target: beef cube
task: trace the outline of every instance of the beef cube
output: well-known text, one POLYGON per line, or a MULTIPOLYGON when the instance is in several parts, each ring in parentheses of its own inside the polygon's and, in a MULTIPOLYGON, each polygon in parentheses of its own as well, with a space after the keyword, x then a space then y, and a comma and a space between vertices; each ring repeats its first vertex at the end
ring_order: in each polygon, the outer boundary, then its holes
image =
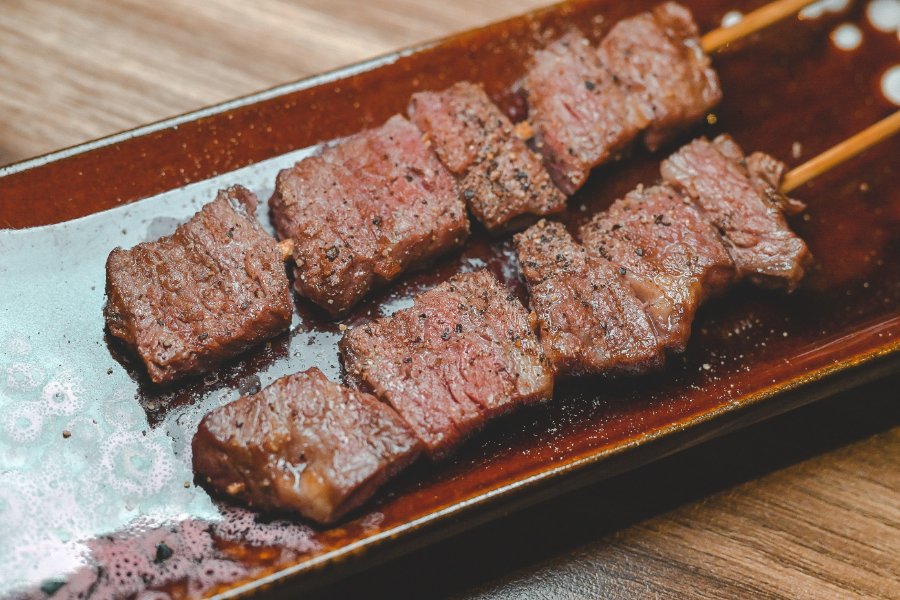
POLYGON ((624 270, 626 280, 642 303, 654 326, 660 345, 678 352, 686 347, 697 306, 708 296, 724 289, 733 279, 734 265, 717 231, 687 197, 666 186, 640 187, 618 200, 605 212, 597 214, 592 220, 581 228, 580 237, 588 252, 596 254, 624 270))
POLYGON ((329 381, 318 368, 280 378, 257 394, 241 398, 210 412, 202 420, 192 442, 194 470, 210 488, 240 500, 257 509, 293 511, 320 523, 331 523, 363 503, 384 483, 412 462, 420 454, 421 444, 395 412, 372 396, 329 381))
POLYGON ((472 213, 489 231, 496 232, 518 228, 540 216, 561 212, 565 207, 566 198, 553 184, 541 161, 514 132, 512 123, 490 99, 481 86, 462 81, 441 92, 423 92, 413 95, 409 107, 410 118, 425 134, 445 166, 459 178, 462 193, 472 213))
POLYGON ((107 303, 104 310, 109 332, 132 347, 144 363, 153 383, 166 383, 188 374, 203 372, 212 366, 286 330, 290 325, 293 308, 289 285, 281 253, 274 239, 265 232, 255 218, 257 198, 246 189, 236 186, 223 191, 171 235, 154 242, 142 243, 128 250, 117 248, 110 253, 106 265, 107 303))
POLYGON ((515 237, 517 255, 521 270, 529 289, 531 309, 537 316, 540 341, 548 358, 558 373, 589 374, 613 372, 636 372, 662 364, 662 352, 651 323, 640 302, 626 283, 619 269, 606 260, 586 252, 583 246, 575 242, 561 223, 542 221, 515 237))
POLYGON ((657 149, 675 132, 702 117, 721 100, 722 94, 718 78, 700 44, 697 27, 689 10, 675 2, 666 2, 653 10, 618 22, 602 41, 599 48, 599 56, 602 63, 614 76, 639 111, 650 123, 644 135, 645 144, 652 150, 657 149))
POLYGON ((468 223, 465 209, 452 176, 423 142, 417 128, 401 116, 394 116, 381 127, 356 134, 279 173, 270 205, 278 236, 294 240, 295 290, 334 316, 344 314, 371 290, 393 280, 406 271, 423 266, 440 255, 461 246, 468 234, 468 223))
POLYGON ((371 392, 394 407, 422 440, 433 458, 444 456, 487 420, 521 405, 547 399, 552 395, 553 379, 524 307, 488 272, 484 270, 457 276, 418 297, 412 307, 350 330, 339 343, 348 380, 360 388, 371 392))
POLYGON ((662 163, 661 170, 664 179, 691 196, 703 210, 706 216, 720 231, 736 266, 738 276, 771 287, 796 288, 811 260, 811 255, 804 241, 789 229, 783 211, 793 212, 799 205, 778 192, 785 165, 770 156, 758 153, 746 158, 738 145, 729 136, 720 136, 712 142, 702 138, 689 143, 662 163))
POLYGON ((529 107, 529 119, 535 131, 535 142, 557 186, 565 193, 572 194, 583 185, 592 167, 616 158, 650 121, 640 110, 640 106, 621 89, 611 72, 603 66, 596 51, 582 35, 571 32, 535 54, 523 83, 529 107))

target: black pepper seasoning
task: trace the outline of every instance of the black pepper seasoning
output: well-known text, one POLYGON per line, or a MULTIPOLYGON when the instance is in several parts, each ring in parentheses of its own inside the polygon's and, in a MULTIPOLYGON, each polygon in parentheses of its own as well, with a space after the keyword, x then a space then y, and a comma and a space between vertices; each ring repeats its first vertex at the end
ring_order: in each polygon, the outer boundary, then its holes
POLYGON ((164 542, 160 542, 156 547, 155 562, 158 564, 163 562, 171 557, 175 552, 164 542))

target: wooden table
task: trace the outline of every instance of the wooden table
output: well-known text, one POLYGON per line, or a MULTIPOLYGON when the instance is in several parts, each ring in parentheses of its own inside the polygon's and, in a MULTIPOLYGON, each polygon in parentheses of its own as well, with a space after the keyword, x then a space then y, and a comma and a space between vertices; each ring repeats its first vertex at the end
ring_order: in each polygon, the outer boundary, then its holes
MULTIPOLYGON (((839 396, 669 458, 642 469, 514 515, 323 590, 322 597, 432 597, 449 594, 460 598, 733 597, 900 597, 900 376, 839 396)), ((5 1, 0 9, 0 165, 166 117, 517 13, 546 2, 542 0, 457 0, 449 3, 432 0, 264 0, 252 3, 229 0, 5 1)))

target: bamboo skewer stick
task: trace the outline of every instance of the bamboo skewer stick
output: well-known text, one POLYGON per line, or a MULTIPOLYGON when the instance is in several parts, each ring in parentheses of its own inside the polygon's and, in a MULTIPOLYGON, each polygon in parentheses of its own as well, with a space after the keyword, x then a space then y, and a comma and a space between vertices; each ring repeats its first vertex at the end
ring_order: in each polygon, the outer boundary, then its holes
POLYGON ((703 51, 709 54, 729 44, 796 13, 817 0, 776 0, 744 16, 739 22, 732 26, 719 28, 711 31, 701 37, 701 46, 703 51))
POLYGON ((900 109, 882 120, 836 145, 801 165, 793 169, 786 174, 781 185, 781 191, 787 193, 793 190, 819 175, 842 163, 895 134, 900 133, 900 109))

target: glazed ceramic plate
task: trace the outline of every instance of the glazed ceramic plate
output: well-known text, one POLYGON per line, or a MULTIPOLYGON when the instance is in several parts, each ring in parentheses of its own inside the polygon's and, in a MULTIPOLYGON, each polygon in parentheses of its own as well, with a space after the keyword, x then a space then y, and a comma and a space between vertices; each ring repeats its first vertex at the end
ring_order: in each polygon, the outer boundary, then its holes
MULTIPOLYGON (((596 39, 620 18, 653 4, 597 0, 558 6, 0 170, 0 257, 0 540, 0 594, 12 596, 57 594, 130 595, 154 589, 175 597, 249 594, 271 585, 314 586, 479 524, 498 514, 628 469, 895 369, 900 363, 900 195, 897 186, 900 139, 889 141, 796 191, 809 210, 791 223, 812 247, 817 263, 800 290, 790 296, 741 286, 701 309, 688 351, 655 375, 620 379, 580 378, 560 382, 553 401, 494 422, 451 459, 439 464, 418 463, 337 528, 323 529, 280 515, 258 515, 215 501, 193 482, 188 444, 202 414, 281 375, 316 365, 337 378, 339 326, 300 300, 291 332, 204 377, 165 390, 152 387, 124 350, 103 335, 104 263, 109 250, 168 234, 223 186, 240 183, 267 199, 276 173, 325 142, 381 123, 404 108, 411 93, 467 79, 482 82, 511 116, 522 117, 522 105, 512 90, 531 51, 575 26, 596 39)), ((845 13, 784 22, 715 56, 726 99, 712 117, 677 141, 728 131, 748 150, 762 150, 798 164, 895 110, 879 91, 880 78, 900 57, 896 36, 866 26, 861 6, 845 13), (835 48, 828 34, 843 21, 859 22, 865 42, 851 53, 835 48)), ((413 296, 460 271, 487 267, 524 298, 508 239, 490 239, 477 230, 464 250, 374 296, 342 322, 350 326, 409 305, 413 296)), ((601 167, 570 202, 566 222, 574 228, 638 183, 655 181, 659 161, 675 144, 655 156, 639 149, 620 163, 601 167)), ((689 1, 704 31, 716 27, 731 5, 725 2, 689 1)))

